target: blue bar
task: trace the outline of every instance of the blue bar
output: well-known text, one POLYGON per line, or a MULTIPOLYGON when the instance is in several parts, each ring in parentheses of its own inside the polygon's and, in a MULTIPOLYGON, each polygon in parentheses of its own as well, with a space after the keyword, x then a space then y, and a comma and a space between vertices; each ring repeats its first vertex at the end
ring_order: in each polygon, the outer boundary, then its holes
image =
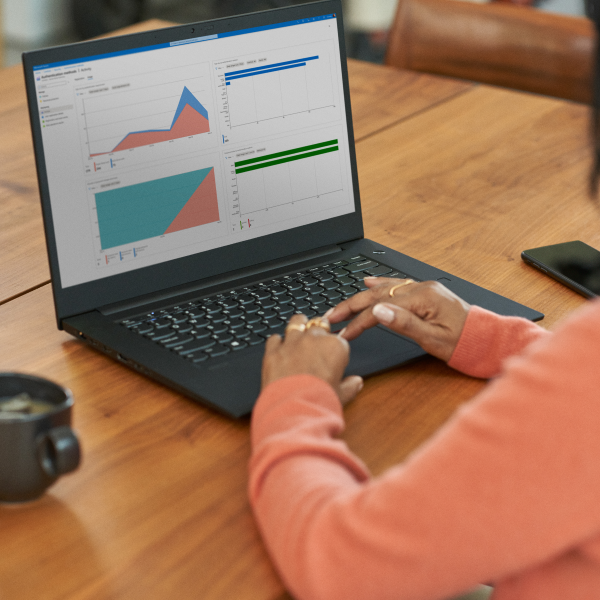
POLYGON ((73 59, 47 64, 38 65, 33 67, 33 71, 43 70, 47 69, 79 64, 104 59, 177 46, 187 43, 198 43, 211 40, 257 32, 309 23, 329 19, 336 19, 336 14, 329 14, 324 15, 264 26, 211 35, 183 40, 131 49, 98 55, 73 59))
POLYGON ((226 82, 226 85, 230 85, 230 82, 226 82))
POLYGON ((230 76, 230 80, 254 76, 262 74, 268 73, 295 68, 297 67, 306 66, 306 63, 299 63, 283 67, 279 67, 274 69, 264 70, 261 71, 248 73, 231 77, 230 76))
POLYGON ((249 72, 254 71, 258 71, 266 69, 289 65, 297 63, 311 60, 315 60, 319 58, 318 56, 314 56, 305 58, 268 65, 264 65, 252 68, 246 69, 225 73, 225 77, 227 80, 231 76, 249 72))

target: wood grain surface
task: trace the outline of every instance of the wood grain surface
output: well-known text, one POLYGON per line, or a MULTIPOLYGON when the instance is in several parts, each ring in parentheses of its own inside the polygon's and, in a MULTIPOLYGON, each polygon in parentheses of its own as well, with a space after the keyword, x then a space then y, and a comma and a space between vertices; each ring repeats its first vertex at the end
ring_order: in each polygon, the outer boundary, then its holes
MULTIPOLYGON (((249 430, 247 421, 231 421, 135 373, 56 330, 49 284, 0 305, 0 368, 42 375, 72 389, 75 398, 74 425, 83 443, 83 463, 76 473, 63 477, 39 500, 22 506, 0 506, 0 600, 171 600, 204 599, 269 600, 289 598, 270 562, 251 515, 246 495, 249 430)), ((381 88, 369 84, 371 68, 357 64, 353 79, 363 78, 354 110, 367 131, 357 146, 366 236, 547 313, 542 325, 551 326, 585 300, 520 262, 521 249, 576 238, 600 248, 600 215, 585 193, 589 161, 587 111, 582 105, 482 86, 449 92, 447 80, 417 77, 411 93, 398 84, 398 94, 381 99, 381 88), (412 95, 433 98, 438 81, 441 96, 409 115, 401 112, 412 95)), ((346 409, 347 427, 343 437, 376 475, 404 458, 445 422, 460 404, 472 398, 486 383, 459 374, 429 357, 411 365, 369 378, 361 395, 346 409)), ((373 80, 407 81, 404 73, 373 67, 373 80)), ((9 95, 0 94, 0 112, 10 105, 9 95)), ((9 271, 0 273, 3 289, 9 271)))

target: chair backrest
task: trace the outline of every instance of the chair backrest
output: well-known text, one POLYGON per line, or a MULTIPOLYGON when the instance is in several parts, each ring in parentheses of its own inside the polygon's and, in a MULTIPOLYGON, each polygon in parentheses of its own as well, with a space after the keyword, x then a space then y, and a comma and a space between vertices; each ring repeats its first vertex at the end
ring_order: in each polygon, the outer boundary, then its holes
POLYGON ((391 29, 386 56, 386 64, 407 69, 451 76, 583 102, 590 103, 594 40, 593 24, 585 18, 546 13, 530 7, 496 3, 481 4, 456 0, 399 0, 396 16, 391 29))

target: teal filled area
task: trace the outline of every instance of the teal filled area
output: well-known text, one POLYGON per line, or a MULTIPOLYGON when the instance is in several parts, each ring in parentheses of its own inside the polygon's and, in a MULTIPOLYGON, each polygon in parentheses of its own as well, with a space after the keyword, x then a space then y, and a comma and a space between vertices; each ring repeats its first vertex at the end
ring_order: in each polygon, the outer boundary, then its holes
POLYGON ((210 167, 190 172, 101 192, 95 194, 99 230, 102 250, 137 242, 164 234, 174 220, 212 169, 210 167))

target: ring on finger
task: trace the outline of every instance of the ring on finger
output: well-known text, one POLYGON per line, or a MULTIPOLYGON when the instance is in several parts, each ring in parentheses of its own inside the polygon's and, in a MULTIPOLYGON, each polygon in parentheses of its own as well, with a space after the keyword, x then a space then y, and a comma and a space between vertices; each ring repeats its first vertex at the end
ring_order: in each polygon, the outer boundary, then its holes
POLYGON ((317 327, 323 329, 329 333, 331 330, 329 322, 327 320, 320 317, 316 317, 309 320, 306 325, 307 330, 313 327, 317 327))
POLYGON ((288 324, 285 329, 286 333, 289 331, 294 330, 298 331, 303 332, 307 329, 307 324, 288 324))
POLYGON ((414 280, 410 279, 408 279, 403 282, 399 284, 394 285, 389 291, 389 296, 393 298, 395 290, 401 287, 414 283, 414 280))

